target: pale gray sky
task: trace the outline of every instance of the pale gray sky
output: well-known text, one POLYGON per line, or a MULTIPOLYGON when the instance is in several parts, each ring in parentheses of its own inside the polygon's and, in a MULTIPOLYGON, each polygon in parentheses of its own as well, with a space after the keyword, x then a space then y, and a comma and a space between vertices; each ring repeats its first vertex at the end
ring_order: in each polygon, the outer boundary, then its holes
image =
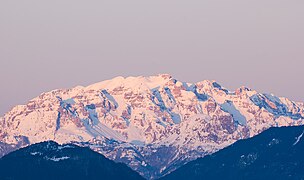
POLYGON ((244 85, 262 92, 270 92, 280 96, 285 96, 297 101, 304 101, 304 84, 303 80, 304 54, 304 0, 164 0, 100 0, 96 1, 72 0, 53 0, 49 1, 33 0, 0 0, 0 114, 4 113, 17 104, 22 104, 43 92, 59 88, 67 88, 79 85, 87 85, 117 76, 151 75, 161 73, 169 73, 181 81, 194 82, 206 79, 214 79, 224 86, 232 90, 244 85))

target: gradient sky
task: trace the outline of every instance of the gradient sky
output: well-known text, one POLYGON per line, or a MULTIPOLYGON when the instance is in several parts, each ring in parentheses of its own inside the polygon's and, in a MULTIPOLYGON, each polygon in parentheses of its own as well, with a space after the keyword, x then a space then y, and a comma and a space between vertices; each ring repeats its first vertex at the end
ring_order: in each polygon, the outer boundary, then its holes
POLYGON ((15 105, 24 103, 43 92, 59 88, 67 88, 79 85, 86 85, 119 76, 151 75, 161 73, 169 73, 181 81, 194 82, 206 79, 214 80, 231 90, 244 85, 261 92, 273 93, 279 96, 285 96, 297 101, 304 101, 304 84, 303 80, 304 54, 304 0, 298 0, 122 0, 100 0, 96 1, 70 0, 53 0, 49 1, 33 0, 0 0, 0 116, 15 105))

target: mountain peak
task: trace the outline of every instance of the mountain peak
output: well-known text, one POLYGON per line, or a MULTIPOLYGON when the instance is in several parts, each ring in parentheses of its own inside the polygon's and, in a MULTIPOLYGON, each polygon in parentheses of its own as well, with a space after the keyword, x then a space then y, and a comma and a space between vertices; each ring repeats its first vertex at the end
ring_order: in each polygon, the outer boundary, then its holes
POLYGON ((163 73, 156 75, 165 79, 171 79, 172 77, 172 75, 166 73, 163 73))
POLYGON ((123 87, 121 86, 132 88, 145 87, 152 89, 158 86, 165 85, 168 81, 172 80, 172 76, 168 74, 157 74, 159 75, 149 76, 134 76, 124 77, 120 76, 104 81, 87 86, 86 89, 92 89, 96 90, 105 89, 113 89, 117 87, 123 87))

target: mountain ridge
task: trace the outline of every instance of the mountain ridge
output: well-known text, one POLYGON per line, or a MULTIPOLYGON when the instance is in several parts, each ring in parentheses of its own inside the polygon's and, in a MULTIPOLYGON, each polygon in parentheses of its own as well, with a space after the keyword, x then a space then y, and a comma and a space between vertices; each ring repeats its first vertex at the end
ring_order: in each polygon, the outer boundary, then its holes
POLYGON ((291 101, 283 97, 277 97, 271 94, 263 94, 243 86, 234 91, 230 91, 214 81, 205 80, 195 83, 187 83, 179 81, 168 74, 161 74, 156 76, 144 77, 145 76, 123 78, 119 77, 84 87, 79 86, 68 89, 59 89, 44 93, 25 104, 17 106, 0 118, 0 142, 15 145, 15 149, 35 143, 51 140, 63 144, 72 142, 89 147, 110 159, 127 164, 146 178, 158 178, 186 163, 197 158, 210 154, 230 145, 238 140, 252 137, 271 127, 284 126, 295 126, 303 124, 304 104, 291 101), (17 143, 22 145, 17 147, 17 143))

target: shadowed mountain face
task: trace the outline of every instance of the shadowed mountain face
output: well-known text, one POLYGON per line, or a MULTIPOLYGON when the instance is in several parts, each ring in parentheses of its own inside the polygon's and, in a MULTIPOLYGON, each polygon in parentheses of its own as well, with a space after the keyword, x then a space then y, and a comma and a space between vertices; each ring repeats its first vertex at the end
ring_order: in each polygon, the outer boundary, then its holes
POLYGON ((234 179, 255 179, 304 179, 304 139, 301 139, 304 133, 304 126, 300 126, 296 127, 292 127, 272 128, 259 135, 247 140, 241 140, 230 146, 212 155, 201 158, 191 162, 163 178, 164 180, 191 179, 234 179))
POLYGON ((72 180, 81 179, 112 179, 143 179, 140 175, 125 165, 120 163, 116 163, 106 158, 102 155, 93 151, 88 148, 84 148, 73 145, 63 145, 61 146, 54 142, 50 141, 32 145, 9 154, 6 156, 0 159, 0 180, 12 180, 10 179, 18 180, 45 180, 74 179, 72 180))

